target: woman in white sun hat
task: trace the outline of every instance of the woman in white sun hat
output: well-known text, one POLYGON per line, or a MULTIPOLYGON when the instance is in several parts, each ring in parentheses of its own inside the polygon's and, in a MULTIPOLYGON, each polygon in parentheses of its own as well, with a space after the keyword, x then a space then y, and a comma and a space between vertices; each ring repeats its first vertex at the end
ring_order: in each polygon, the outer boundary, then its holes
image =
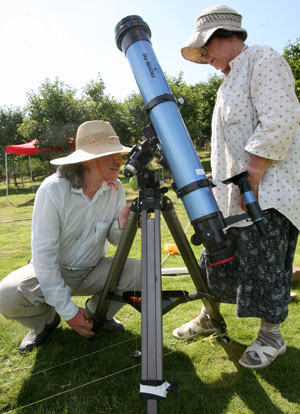
MULTIPOLYGON (((106 256, 108 241, 114 244, 118 243, 128 216, 130 205, 125 205, 125 193, 118 176, 122 162, 121 154, 128 153, 131 149, 122 145, 112 126, 108 122, 98 120, 86 122, 79 126, 76 138, 76 151, 65 157, 56 159, 51 162, 59 167, 57 173, 45 179, 37 192, 34 205, 32 228, 32 260, 30 264, 14 271, 0 282, 0 312, 9 319, 14 319, 31 330, 24 338, 19 348, 20 352, 29 351, 40 345, 50 332, 57 327, 62 317, 78 334, 88 337, 93 335, 91 318, 96 308, 101 290, 102 290, 113 258, 106 256), (80 296, 93 296, 87 301, 85 309, 77 306, 72 300, 73 295, 80 296)), ((115 293, 121 295, 124 291, 140 289, 140 260, 128 259, 125 265, 115 293)), ((124 304, 112 301, 106 317, 104 328, 110 331, 124 330, 122 323, 113 317, 124 304)))
MULTIPOLYGON (((211 155, 212 176, 219 183, 213 192, 224 217, 242 213, 244 208, 237 186, 221 184, 223 180, 246 170, 251 174, 249 180, 254 193, 264 211, 266 236, 260 237, 253 224, 246 221, 235 224, 227 230, 226 241, 236 258, 232 261, 212 268, 205 252, 201 255, 200 265, 207 278, 210 289, 218 302, 236 303, 238 317, 256 317, 261 319, 261 327, 254 343, 246 349, 239 361, 241 365, 250 368, 261 368, 267 366, 279 355, 285 352, 286 345, 279 331, 280 323, 287 318, 293 260, 300 224, 300 132, 299 128, 300 114, 299 103, 294 90, 294 81, 290 68, 282 56, 268 46, 246 46, 247 31, 241 27, 242 16, 231 8, 222 5, 206 8, 197 20, 192 36, 181 50, 182 56, 186 59, 199 64, 209 64, 224 74, 224 80, 218 92, 212 120, 211 155)), ((177 339, 188 339, 196 335, 213 331, 206 309, 202 308, 200 315, 172 332, 177 339)))

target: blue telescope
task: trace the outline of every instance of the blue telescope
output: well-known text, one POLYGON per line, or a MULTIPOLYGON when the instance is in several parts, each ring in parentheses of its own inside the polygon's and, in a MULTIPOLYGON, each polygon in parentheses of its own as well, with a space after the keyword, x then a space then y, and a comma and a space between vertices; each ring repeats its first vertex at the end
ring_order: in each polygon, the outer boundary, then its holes
POLYGON ((205 174, 203 167, 199 159, 178 108, 177 102, 169 87, 161 68, 154 53, 150 39, 151 32, 149 27, 140 16, 133 15, 124 18, 117 25, 115 29, 117 47, 126 55, 143 99, 150 119, 173 177, 178 194, 181 198, 195 232, 195 238, 206 247, 212 266, 229 261, 234 258, 225 245, 224 234, 226 223, 213 195, 211 185, 205 174))

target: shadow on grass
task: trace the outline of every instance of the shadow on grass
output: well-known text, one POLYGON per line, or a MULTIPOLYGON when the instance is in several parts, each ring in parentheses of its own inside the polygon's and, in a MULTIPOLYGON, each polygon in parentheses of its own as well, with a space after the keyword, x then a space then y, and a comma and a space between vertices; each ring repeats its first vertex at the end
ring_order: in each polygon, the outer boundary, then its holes
MULTIPOLYGON (((231 340, 230 343, 219 342, 222 346, 228 358, 234 365, 237 370, 229 369, 233 372, 225 372, 228 367, 228 361, 224 361, 224 372, 219 372, 218 378, 211 382, 201 381, 193 366, 191 365, 191 361, 180 353, 176 353, 173 357, 173 366, 171 370, 178 365, 177 375, 182 379, 179 382, 179 390, 184 393, 184 397, 179 397, 176 408, 166 400, 164 404, 168 405, 168 412, 175 413, 203 413, 207 414, 236 413, 240 414, 252 412, 262 414, 286 414, 288 411, 283 411, 273 403, 268 392, 258 380, 255 371, 245 369, 238 364, 238 360, 244 351, 246 346, 231 340), (231 406, 232 401, 237 395, 245 407, 236 399, 236 406, 231 406)), ((272 371, 271 367, 265 370, 272 376, 272 371)), ((212 369, 212 364, 208 364, 207 369, 212 369)), ((298 397, 298 392, 294 392, 293 397, 298 397)))
POLYGON ((21 204, 16 207, 22 207, 27 206, 35 204, 34 203, 35 198, 33 198, 29 200, 24 203, 21 204))
MULTIPOLYGON (((28 194, 33 194, 32 187, 24 188, 9 187, 8 194, 8 196, 14 195, 18 195, 23 194, 21 195, 28 194)), ((0 188, 0 196, 6 197, 6 188, 0 188)), ((34 185, 34 187, 35 193, 40 185, 34 185)))
POLYGON ((25 202, 20 204, 16 204, 12 202, 12 201, 8 199, 7 202, 12 206, 16 208, 31 206, 35 205, 34 204, 34 202, 35 198, 33 198, 25 202))
POLYGON ((275 364, 273 371, 271 368, 263 370, 257 370, 257 374, 263 379, 270 384, 279 391, 282 397, 291 403, 300 404, 299 380, 300 376, 300 353, 299 349, 292 347, 287 347, 287 351, 285 355, 281 356, 274 364, 275 364))
MULTIPOLYGON (((35 194, 38 189, 39 185, 35 186, 35 193, 32 192, 32 188, 22 188, 18 189, 18 188, 9 189, 8 196, 6 201, 12 206, 16 208, 30 206, 34 204, 35 194), (14 201, 13 203, 12 199, 16 200, 20 197, 19 196, 23 197, 24 196, 29 196, 31 195, 33 197, 31 198, 25 202, 18 204, 14 201), (14 197, 14 196, 18 196, 19 197, 14 197)), ((0 188, 0 197, 2 197, 6 199, 6 189, 4 188, 0 188)))
MULTIPOLYGON (((247 345, 243 345, 233 340, 229 344, 220 340, 219 341, 228 357, 234 364, 239 374, 233 379, 231 374, 223 374, 221 380, 215 386, 227 384, 230 388, 229 384, 232 383, 232 391, 237 394, 251 412, 255 413, 276 414, 286 414, 288 411, 283 411, 274 404, 269 395, 258 380, 257 376, 262 376, 270 386, 271 384, 281 395, 284 388, 289 388, 289 395, 285 397, 291 402, 299 402, 299 386, 294 391, 290 385, 290 381, 295 381, 294 375, 291 371, 287 376, 283 371, 290 371, 290 368, 283 356, 281 356, 268 367, 260 370, 253 370, 242 367, 238 362, 247 345), (278 377, 278 381, 273 380, 278 377)), ((295 349, 299 363, 297 371, 299 376, 300 358, 300 351, 295 349)))
MULTIPOLYGON (((43 346, 36 350, 36 359, 29 378, 25 380, 18 396, 17 406, 11 408, 23 407, 21 413, 26 414, 62 413, 83 414, 104 414, 125 412, 126 414, 147 413, 146 402, 139 397, 140 371, 140 360, 133 357, 134 350, 140 349, 140 337, 129 332, 113 334, 100 330, 95 340, 89 341, 69 329, 58 328, 48 337, 43 346)), ((169 383, 177 382, 179 386, 179 394, 176 399, 169 391, 167 398, 159 402, 159 411, 173 414, 186 413, 195 413, 218 414, 230 412, 228 406, 237 394, 246 407, 246 411, 234 411, 239 413, 246 412, 265 414, 286 414, 274 404, 258 379, 255 371, 244 369, 236 362, 246 347, 242 344, 232 341, 228 344, 222 344, 226 354, 226 364, 234 364, 232 372, 219 372, 217 379, 209 383, 203 373, 196 371, 191 359, 187 354, 164 347, 164 354, 170 354, 164 357, 164 376, 169 383)), ((300 366, 300 350, 289 348, 289 356, 294 362, 294 370, 289 369, 284 359, 286 356, 279 357, 270 368, 260 371, 259 376, 272 385, 290 402, 299 402, 298 382, 300 366)), ((199 347, 199 358, 201 358, 201 352, 199 347)))

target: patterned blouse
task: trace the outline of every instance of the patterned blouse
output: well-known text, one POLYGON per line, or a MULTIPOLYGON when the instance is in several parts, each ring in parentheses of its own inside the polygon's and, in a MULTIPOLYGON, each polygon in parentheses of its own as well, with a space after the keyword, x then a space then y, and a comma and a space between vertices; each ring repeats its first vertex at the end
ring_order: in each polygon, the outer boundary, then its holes
MULTIPOLYGON (((292 73, 287 63, 282 56, 268 46, 255 46, 245 47, 239 56, 230 62, 231 70, 224 80, 218 92, 212 123, 211 160, 213 177, 218 183, 215 189, 215 196, 220 209, 225 217, 235 214, 242 213, 239 203, 239 188, 233 184, 227 185, 220 183, 225 179, 246 170, 249 161, 252 154, 273 160, 260 183, 259 190, 259 203, 262 209, 274 208, 284 215, 300 230, 300 104, 295 94, 294 81, 292 73)), ((233 226, 246 226, 252 223, 244 221, 233 226)))

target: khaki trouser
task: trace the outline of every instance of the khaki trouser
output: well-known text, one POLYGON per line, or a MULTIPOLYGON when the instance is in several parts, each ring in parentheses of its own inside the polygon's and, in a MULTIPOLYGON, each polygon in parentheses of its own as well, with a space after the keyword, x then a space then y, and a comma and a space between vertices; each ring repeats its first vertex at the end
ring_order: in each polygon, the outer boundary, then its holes
MULTIPOLYGON (((12 272, 0 282, 0 311, 6 318, 15 320, 28 328, 38 334, 44 329, 45 325, 51 322, 54 318, 56 312, 54 307, 46 304, 32 265, 31 263, 12 272)), ((71 291, 71 296, 92 296, 89 302, 89 308, 92 309, 98 304, 99 296, 103 288, 113 259, 112 257, 105 257, 93 268, 85 270, 70 270, 63 268, 60 269, 63 278, 71 291)), ((141 262, 135 259, 127 259, 122 273, 116 289, 114 293, 121 295, 124 291, 141 290, 141 262)), ((120 310, 124 303, 112 301, 107 314, 107 319, 111 318, 120 310)))

